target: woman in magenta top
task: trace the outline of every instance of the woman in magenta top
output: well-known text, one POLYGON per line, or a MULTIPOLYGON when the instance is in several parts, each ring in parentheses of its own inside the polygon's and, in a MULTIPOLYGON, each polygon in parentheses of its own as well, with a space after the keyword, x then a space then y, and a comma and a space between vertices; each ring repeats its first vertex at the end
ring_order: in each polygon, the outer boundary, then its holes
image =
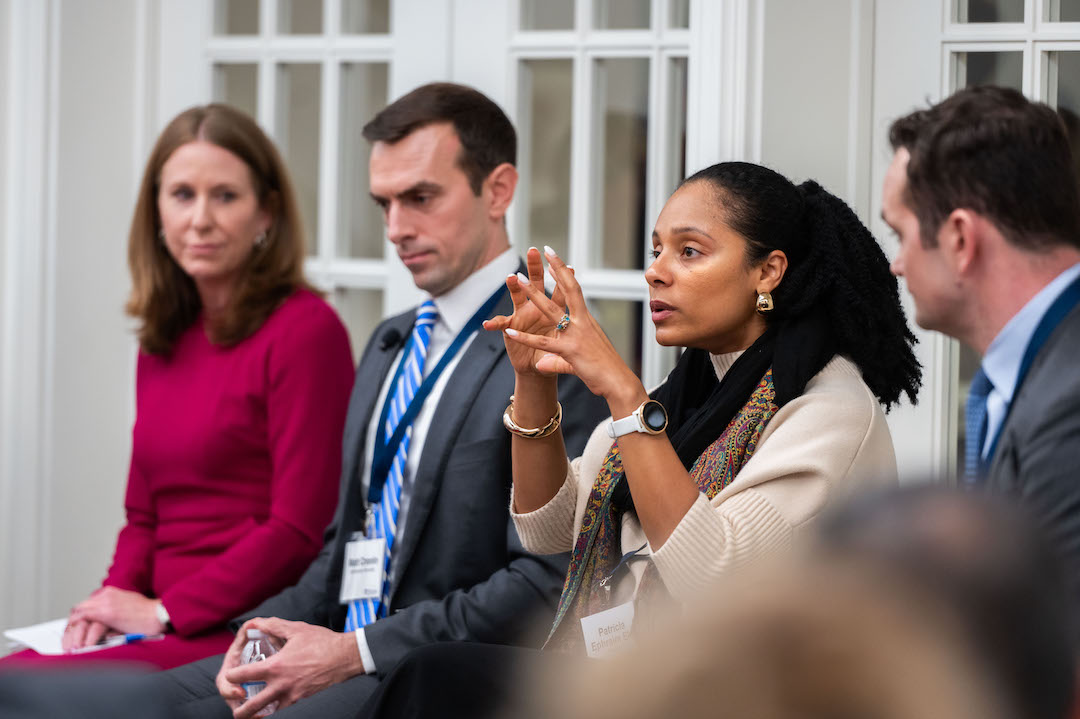
POLYGON ((64 638, 65 649, 82 649, 114 633, 165 633, 165 639, 48 659, 23 651, 11 660, 136 660, 167 668, 225 651, 233 638, 224 623, 296 581, 322 547, 322 534, 335 509, 341 462, 340 442, 354 374, 347 333, 332 309, 309 287, 302 274, 304 240, 292 183, 273 144, 249 117, 225 105, 209 105, 184 111, 162 133, 146 167, 129 238, 129 261, 134 285, 127 310, 141 321, 133 451, 125 502, 127 521, 118 538, 113 563, 101 588, 72 609, 64 638))

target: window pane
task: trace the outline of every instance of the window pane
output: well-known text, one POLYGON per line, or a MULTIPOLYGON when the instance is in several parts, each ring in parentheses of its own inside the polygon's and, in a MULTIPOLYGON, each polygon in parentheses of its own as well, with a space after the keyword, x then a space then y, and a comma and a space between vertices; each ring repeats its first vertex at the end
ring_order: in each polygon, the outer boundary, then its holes
POLYGON ((1047 4, 1049 8, 1049 20, 1057 22, 1080 22, 1080 0, 1048 0, 1047 4))
POLYGON ((595 65, 595 107, 600 114, 594 123, 598 134, 594 146, 603 154, 595 158, 592 208, 595 230, 592 237, 600 241, 590 243, 599 255, 593 257, 594 264, 613 269, 644 269, 645 208, 649 75, 649 60, 636 58, 598 59, 595 65))
POLYGON ((259 33, 259 0, 215 0, 214 27, 215 34, 234 35, 254 35, 259 33))
POLYGON ((346 34, 364 34, 389 33, 390 15, 389 0, 342 0, 341 9, 341 31, 346 34))
POLYGON ((318 214, 320 121, 321 65, 304 63, 300 64, 280 64, 278 77, 276 138, 280 145, 295 184, 303 218, 308 254, 316 254, 318 231, 318 214))
POLYGON ((521 65, 522 113, 524 124, 522 155, 527 174, 528 235, 526 244, 538 247, 549 245, 562 257, 571 257, 568 251, 572 110, 573 67, 571 59, 561 60, 525 60, 521 65))
POLYGON ((382 291, 377 289, 351 288, 338 288, 333 292, 332 301, 348 331, 354 360, 358 361, 365 346, 382 316, 382 291))
POLYGON ((643 303, 639 301, 592 298, 587 301, 590 310, 626 364, 640 377, 642 368, 642 323, 643 303))
POLYGON ((1052 98, 1065 125, 1070 139, 1072 155, 1078 178, 1080 178, 1080 51, 1050 53, 1050 61, 1056 76, 1056 95, 1052 98))
POLYGON ((322 0, 279 0, 278 30, 280 34, 322 34, 323 18, 323 5, 322 0))
POLYGON ((663 188, 665 196, 673 192, 686 174, 685 156, 686 152, 687 58, 673 58, 669 65, 669 90, 670 96, 667 103, 668 113, 668 135, 666 148, 668 168, 667 185, 663 188))
POLYGON ((340 254, 351 257, 380 258, 384 255, 384 232, 381 214, 369 195, 369 168, 370 144, 361 136, 361 129, 387 102, 388 65, 384 63, 345 63, 341 68, 340 158, 340 178, 338 191, 340 254))
POLYGON ((956 75, 955 85, 957 89, 985 85, 999 85, 1022 90, 1023 57, 1022 51, 1001 51, 999 52, 968 52, 956 53, 956 75))
POLYGON ((213 96, 216 101, 226 103, 242 110, 253 118, 257 115, 257 64, 215 64, 214 69, 214 85, 213 96))
POLYGON ((521 0, 520 10, 521 14, 520 26, 522 30, 540 31, 549 30, 574 30, 574 0, 521 0))
POLYGON ((955 17, 957 22, 968 23, 1024 22, 1024 0, 955 0, 955 17))
POLYGON ((673 29, 689 29, 689 0, 670 0, 670 8, 669 27, 673 29))
POLYGON ((650 0, 595 0, 594 9, 594 28, 599 29, 648 29, 650 25, 650 0))

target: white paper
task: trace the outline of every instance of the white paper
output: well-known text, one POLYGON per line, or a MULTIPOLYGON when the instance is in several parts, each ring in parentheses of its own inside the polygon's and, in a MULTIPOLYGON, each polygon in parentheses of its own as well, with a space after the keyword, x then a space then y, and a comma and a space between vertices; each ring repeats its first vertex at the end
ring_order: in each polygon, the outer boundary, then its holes
POLYGON ((67 624, 67 617, 38 624, 4 631, 4 637, 19 646, 27 647, 43 655, 56 655, 63 654, 62 643, 63 632, 67 624))
POLYGON ((630 601, 607 610, 582 618, 581 623, 588 656, 594 658, 612 655, 629 647, 634 614, 634 603, 630 601))

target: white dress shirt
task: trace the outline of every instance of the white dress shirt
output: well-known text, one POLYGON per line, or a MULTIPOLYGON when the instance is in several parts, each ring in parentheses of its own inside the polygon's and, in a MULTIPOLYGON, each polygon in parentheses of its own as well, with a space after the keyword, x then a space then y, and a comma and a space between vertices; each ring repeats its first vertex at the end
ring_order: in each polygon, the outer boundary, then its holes
MULTIPOLYGON (((508 249, 444 294, 432 298, 438 311, 438 318, 432 330, 424 371, 426 377, 478 309, 500 286, 504 287, 507 275, 517 271, 520 261, 514 249, 508 249)), ((476 335, 475 331, 466 341, 439 377, 412 424, 410 443, 404 472, 395 539, 403 537, 407 519, 413 482, 433 415, 451 376, 476 335)), ((369 487, 378 420, 404 348, 402 346, 383 382, 374 412, 367 428, 361 480, 365 499, 369 487)), ((354 631, 366 674, 375 672, 374 660, 367 643, 363 626, 354 631)), ((394 557, 399 546, 396 541, 391 553, 390 584, 394 583, 397 573, 394 557)))

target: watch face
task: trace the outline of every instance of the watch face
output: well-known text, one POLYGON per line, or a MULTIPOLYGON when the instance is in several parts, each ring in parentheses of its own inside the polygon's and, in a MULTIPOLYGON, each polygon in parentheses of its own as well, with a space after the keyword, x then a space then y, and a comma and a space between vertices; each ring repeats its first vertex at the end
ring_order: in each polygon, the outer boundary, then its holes
POLYGON ((663 406, 657 401, 649 401, 644 406, 641 413, 642 419, 645 425, 654 432, 658 432, 666 426, 667 420, 666 412, 663 406))

